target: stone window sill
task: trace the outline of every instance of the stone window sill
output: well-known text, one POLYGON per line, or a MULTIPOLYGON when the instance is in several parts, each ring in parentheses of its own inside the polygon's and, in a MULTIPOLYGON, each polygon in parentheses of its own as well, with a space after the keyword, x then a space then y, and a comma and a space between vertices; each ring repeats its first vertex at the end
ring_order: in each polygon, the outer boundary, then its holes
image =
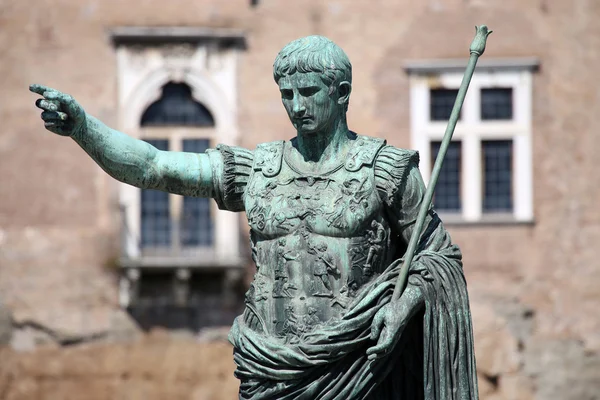
POLYGON ((535 225, 535 219, 516 219, 514 215, 510 213, 494 213, 484 214, 477 220, 467 220, 462 215, 453 213, 446 213, 438 212, 438 214, 445 226, 464 226, 466 227, 471 226, 475 227, 484 226, 531 226, 535 225))

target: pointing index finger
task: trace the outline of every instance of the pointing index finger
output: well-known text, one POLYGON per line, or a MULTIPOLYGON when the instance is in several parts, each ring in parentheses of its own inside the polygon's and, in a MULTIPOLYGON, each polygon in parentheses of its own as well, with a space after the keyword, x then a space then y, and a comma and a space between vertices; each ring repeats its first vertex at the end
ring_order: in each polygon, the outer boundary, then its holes
POLYGON ((40 95, 44 95, 45 92, 54 92, 55 90, 49 87, 42 85, 37 84, 33 84, 29 86, 29 90, 34 93, 36 93, 40 95))

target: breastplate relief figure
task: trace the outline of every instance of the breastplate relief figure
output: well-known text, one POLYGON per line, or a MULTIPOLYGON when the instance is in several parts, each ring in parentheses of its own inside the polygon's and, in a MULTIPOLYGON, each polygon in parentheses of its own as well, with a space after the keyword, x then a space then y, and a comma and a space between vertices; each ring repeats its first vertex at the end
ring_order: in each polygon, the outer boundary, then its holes
POLYGON ((277 298, 286 297, 290 298, 293 297, 290 290, 297 290, 297 287, 293 285, 293 283, 289 282, 289 275, 287 262, 298 259, 299 255, 294 255, 286 249, 286 241, 284 237, 278 240, 277 257, 277 263, 274 272, 274 277, 275 281, 273 291, 273 297, 277 298))
POLYGON ((333 293, 331 281, 331 275, 339 275, 339 270, 333 264, 333 260, 331 256, 327 254, 327 244, 321 243, 318 247, 309 243, 308 248, 308 253, 314 256, 312 267, 313 267, 313 274, 315 278, 313 282, 314 289, 312 295, 319 297, 326 297, 333 298, 333 293))
POLYGON ((214 198, 220 209, 247 213, 253 261, 257 264, 257 273, 246 295, 246 311, 234 321, 230 335, 240 386, 239 399, 425 399, 429 400, 478 399, 471 319, 460 250, 451 239, 438 215, 426 203, 422 231, 414 230, 426 190, 418 168, 419 157, 416 152, 391 146, 383 139, 356 134, 348 128, 346 116, 352 91, 352 66, 342 48, 323 36, 308 36, 287 44, 275 58, 273 73, 286 112, 297 134, 292 139, 260 144, 254 150, 222 145, 201 154, 163 151, 112 129, 87 113, 71 96, 41 85, 32 85, 30 90, 42 96, 35 104, 44 111, 42 115, 47 130, 74 139, 111 177, 134 186, 190 196, 214 198), (421 239, 407 276, 406 287, 397 299, 393 294, 413 229, 421 239))
POLYGON ((382 251, 385 244, 386 233, 383 225, 373 219, 371 226, 373 230, 369 231, 369 237, 368 241, 369 245, 367 256, 364 267, 363 272, 366 277, 371 276, 374 272, 374 264, 378 261, 382 251))

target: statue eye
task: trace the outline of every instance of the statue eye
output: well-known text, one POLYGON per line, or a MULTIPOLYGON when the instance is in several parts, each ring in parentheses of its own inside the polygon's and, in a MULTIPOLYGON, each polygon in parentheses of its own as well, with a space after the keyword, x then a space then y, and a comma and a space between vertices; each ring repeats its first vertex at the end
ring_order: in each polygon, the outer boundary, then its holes
POLYGON ((320 89, 320 88, 316 86, 313 86, 309 87, 299 88, 299 93, 304 97, 309 97, 317 93, 320 89))
POLYGON ((293 98, 293 91, 289 89, 282 89, 281 91, 281 95, 283 99, 289 100, 293 98))

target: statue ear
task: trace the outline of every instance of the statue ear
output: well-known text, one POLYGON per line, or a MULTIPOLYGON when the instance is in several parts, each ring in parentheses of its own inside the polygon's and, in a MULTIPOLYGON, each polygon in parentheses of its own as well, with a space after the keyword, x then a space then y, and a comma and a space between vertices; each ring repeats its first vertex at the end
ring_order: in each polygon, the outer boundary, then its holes
POLYGON ((351 83, 347 81, 343 81, 339 83, 338 88, 339 97, 338 100, 338 104, 346 104, 348 103, 352 88, 351 83))

